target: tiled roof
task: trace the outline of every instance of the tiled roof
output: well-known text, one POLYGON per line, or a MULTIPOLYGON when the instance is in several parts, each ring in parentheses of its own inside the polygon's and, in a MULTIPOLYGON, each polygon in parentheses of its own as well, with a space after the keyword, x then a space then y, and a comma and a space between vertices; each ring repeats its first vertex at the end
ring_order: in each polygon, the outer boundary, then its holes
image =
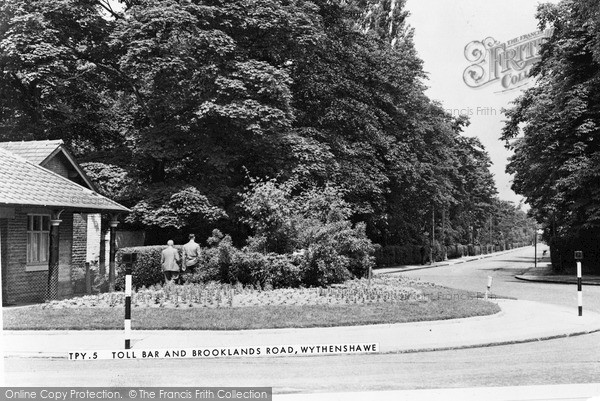
POLYGON ((82 210, 96 210, 130 212, 127 208, 113 201, 44 168, 24 158, 0 148, 0 204, 19 205, 29 205, 71 208, 82 210))
POLYGON ((12 153, 22 157, 27 160, 35 164, 40 164, 60 146, 64 144, 62 140, 43 140, 41 141, 26 141, 4 142, 0 142, 0 147, 7 150, 12 153))

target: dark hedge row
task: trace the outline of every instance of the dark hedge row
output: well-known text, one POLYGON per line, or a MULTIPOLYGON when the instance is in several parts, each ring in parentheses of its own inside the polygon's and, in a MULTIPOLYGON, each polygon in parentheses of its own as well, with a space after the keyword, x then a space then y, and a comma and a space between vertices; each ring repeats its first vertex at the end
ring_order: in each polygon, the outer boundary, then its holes
MULTIPOLYGON (((301 284, 302 278, 297 258, 292 255, 263 254, 255 252, 244 252, 235 248, 228 243, 215 248, 204 248, 201 256, 200 267, 195 273, 187 272, 183 274, 184 281, 193 283, 213 281, 259 285, 264 286, 269 285, 275 288, 282 287, 296 287, 301 284)), ((117 276, 115 286, 117 290, 122 290, 124 286, 125 267, 122 261, 122 253, 137 252, 137 259, 132 268, 132 284, 134 288, 148 287, 164 281, 160 260, 162 251, 167 246, 143 246, 139 247, 122 248, 117 252, 116 263, 117 276)), ((174 246, 181 253, 182 246, 174 246)))
MULTIPOLYGON (((430 259, 430 246, 406 245, 388 246, 379 248, 375 253, 377 268, 404 265, 416 265, 429 263, 430 259)), ((522 247, 531 244, 525 243, 509 243, 502 245, 487 246, 473 245, 463 245, 459 244, 455 245, 444 246, 436 242, 433 248, 433 260, 436 262, 443 261, 445 252, 448 259, 460 258, 466 256, 473 256, 485 254, 522 247)))

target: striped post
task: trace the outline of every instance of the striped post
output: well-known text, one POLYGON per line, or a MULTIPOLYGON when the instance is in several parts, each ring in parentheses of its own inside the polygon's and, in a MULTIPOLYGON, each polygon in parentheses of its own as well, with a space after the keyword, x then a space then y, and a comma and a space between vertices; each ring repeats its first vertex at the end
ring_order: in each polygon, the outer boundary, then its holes
POLYGON ((577 283, 578 297, 577 295, 578 301, 578 315, 582 317, 582 274, 581 261, 577 260, 577 283))
POLYGON ((124 323, 125 345, 125 349, 130 349, 131 327, 131 298, 132 276, 132 263, 126 263, 125 289, 125 319, 124 323))
POLYGON ((136 261, 137 257, 137 253, 124 253, 122 257, 123 262, 125 265, 125 316, 124 324, 125 344, 125 349, 130 349, 131 327, 131 306, 132 284, 132 264, 136 261))

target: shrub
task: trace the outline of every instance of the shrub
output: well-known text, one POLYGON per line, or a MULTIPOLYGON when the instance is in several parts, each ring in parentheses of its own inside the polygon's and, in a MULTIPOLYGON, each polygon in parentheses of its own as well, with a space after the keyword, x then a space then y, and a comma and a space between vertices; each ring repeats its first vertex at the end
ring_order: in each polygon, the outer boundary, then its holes
POLYGON ((290 254, 283 255, 274 253, 264 254, 244 248, 234 254, 229 272, 229 283, 234 283, 249 284, 263 288, 269 286, 273 288, 298 287, 302 284, 301 270, 300 266, 301 260, 296 258, 290 254))
POLYGON ((467 256, 468 252, 467 246, 458 244, 456 245, 451 245, 447 247, 447 255, 449 259, 460 258, 466 256, 467 256))
MULTIPOLYGON (((274 180, 263 182, 253 180, 240 205, 246 214, 245 222, 254 230, 255 235, 249 239, 246 252, 288 254, 297 249, 307 250, 296 263, 287 263, 284 258, 277 259, 277 266, 290 274, 287 279, 292 283, 296 281, 296 269, 290 265, 299 267, 302 285, 326 285, 340 282, 352 277, 362 277, 374 263, 373 254, 376 248, 366 236, 365 225, 360 223, 353 227, 349 219, 352 210, 344 200, 344 192, 332 186, 299 190, 293 182, 279 183, 274 180)), ((268 258, 263 260, 257 255, 251 254, 244 256, 238 256, 233 276, 241 280, 253 279, 265 282, 269 281, 274 268, 268 258)))
POLYGON ((375 251, 375 245, 367 238, 366 231, 366 227, 365 223, 359 223, 353 228, 346 224, 345 230, 341 230, 336 233, 334 237, 337 249, 340 254, 345 255, 349 259, 347 268, 353 276, 359 278, 366 277, 370 268, 373 268, 375 264, 375 258, 373 255, 375 251))
POLYGON ((433 261, 438 262, 443 260, 444 258, 444 247, 437 241, 435 241, 432 249, 433 261))
POLYGON ((302 284, 301 267, 300 269, 301 259, 301 255, 295 256, 291 254, 286 255, 282 255, 271 253, 266 256, 269 281, 267 282, 274 288, 298 287, 302 284))
MULTIPOLYGON (((115 288, 123 291, 125 282, 125 266, 122 260, 123 253, 129 253, 133 252, 137 253, 137 257, 136 261, 132 266, 132 285, 134 288, 149 287, 163 281, 164 277, 161 265, 161 252, 168 246, 163 245, 159 246, 147 246, 122 248, 117 251, 116 258, 116 273, 115 288)), ((176 244, 175 248, 181 253, 181 246, 176 244)))
POLYGON ((304 284, 311 286, 323 286, 334 283, 339 283, 351 278, 353 274, 350 269, 354 270, 359 276, 363 276, 372 261, 369 254, 375 250, 369 240, 362 241, 361 237, 364 233, 364 226, 358 226, 353 229, 348 221, 343 220, 314 226, 312 230, 308 229, 303 232, 305 236, 301 242, 307 244, 305 256, 302 260, 300 267, 302 272, 302 280, 304 284))
POLYGON ((260 240, 263 252, 289 253, 296 247, 297 230, 295 221, 297 217, 296 205, 292 199, 293 183, 279 184, 276 180, 258 181, 251 178, 251 186, 245 193, 241 194, 242 198, 240 205, 245 213, 245 217, 242 221, 250 226, 260 240))
POLYGON ((231 263, 229 270, 228 281, 233 284, 234 283, 248 284, 264 286, 268 279, 267 259, 262 253, 250 251, 241 251, 234 254, 231 263))
POLYGON ((325 286, 331 284, 340 283, 350 278, 351 275, 348 269, 349 263, 349 258, 340 254, 336 251, 335 247, 330 244, 316 244, 309 249, 300 267, 301 268, 302 282, 307 285, 312 286, 325 286))

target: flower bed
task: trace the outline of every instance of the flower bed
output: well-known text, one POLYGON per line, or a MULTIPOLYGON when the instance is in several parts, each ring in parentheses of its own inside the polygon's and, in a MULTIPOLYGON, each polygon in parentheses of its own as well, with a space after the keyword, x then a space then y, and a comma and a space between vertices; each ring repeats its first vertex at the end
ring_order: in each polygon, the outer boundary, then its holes
MULTIPOLYGON (((250 286, 232 285, 218 283, 174 285, 170 284, 164 286, 158 285, 148 288, 139 289, 132 294, 132 306, 140 308, 213 308, 294 305, 333 305, 413 302, 429 302, 428 298, 423 294, 423 289, 434 285, 428 283, 417 281, 402 277, 384 277, 372 278, 370 285, 367 279, 351 280, 344 283, 324 288, 319 287, 286 289, 255 288, 250 286)), ((92 307, 123 307, 125 297, 123 293, 105 293, 43 303, 40 307, 54 309, 92 307)))

